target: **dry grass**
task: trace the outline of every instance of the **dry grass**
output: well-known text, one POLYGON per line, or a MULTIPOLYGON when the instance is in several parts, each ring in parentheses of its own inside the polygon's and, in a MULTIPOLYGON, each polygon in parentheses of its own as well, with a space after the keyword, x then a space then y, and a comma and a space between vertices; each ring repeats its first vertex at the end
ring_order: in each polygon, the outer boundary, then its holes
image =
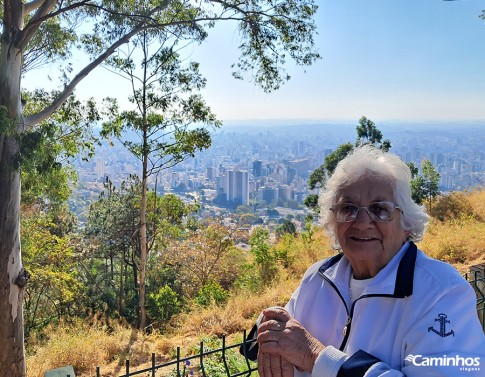
POLYGON ((50 337, 46 344, 37 348, 36 353, 27 358, 27 369, 29 377, 43 377, 44 371, 57 368, 68 365, 72 365, 77 374, 89 373, 94 376, 96 366, 113 360, 123 353, 127 344, 126 340, 130 338, 132 332, 129 328, 119 325, 115 325, 115 328, 109 332, 104 328, 96 325, 92 326, 80 324, 76 325, 62 326, 47 332, 50 337))
POLYGON ((468 272, 471 266, 485 262, 485 190, 460 193, 454 194, 467 202, 472 210, 473 214, 463 213, 454 218, 450 218, 443 222, 432 219, 429 226, 426 234, 423 240, 418 246, 430 256, 437 259, 442 260, 454 265, 462 273, 468 272))

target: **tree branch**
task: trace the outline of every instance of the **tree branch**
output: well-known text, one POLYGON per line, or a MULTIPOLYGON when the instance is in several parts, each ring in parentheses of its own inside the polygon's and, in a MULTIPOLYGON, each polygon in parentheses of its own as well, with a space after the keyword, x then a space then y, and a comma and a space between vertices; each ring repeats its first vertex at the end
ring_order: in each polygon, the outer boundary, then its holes
POLYGON ((133 29, 132 31, 121 38, 113 44, 102 54, 78 73, 73 79, 64 89, 51 105, 47 107, 43 110, 36 114, 29 116, 24 119, 24 124, 27 129, 31 129, 32 127, 46 119, 54 113, 73 92, 75 88, 92 70, 98 66, 108 57, 115 52, 118 47, 129 42, 130 38, 132 37, 142 30, 147 28, 147 25, 133 29))
POLYGON ((41 19, 53 9, 56 4, 57 0, 43 0, 38 3, 37 11, 23 30, 18 33, 18 37, 15 42, 16 46, 23 52, 23 49, 31 39, 35 32, 36 32, 42 23, 37 20, 41 19))
MULTIPOLYGON (((92 70, 98 66, 112 54, 114 53, 119 46, 129 42, 130 39, 137 34, 142 31, 153 27, 153 25, 148 25, 145 21, 141 21, 133 30, 122 37, 108 48, 101 55, 79 72, 54 101, 51 105, 47 107, 43 110, 36 114, 29 116, 24 119, 24 126, 29 129, 51 116, 73 92, 75 88, 92 70)), ((164 0, 160 6, 156 7, 152 10, 152 14, 165 8, 169 4, 170 0, 164 0)), ((37 13, 40 13, 44 7, 41 7, 37 13)), ((54 0, 45 0, 51 2, 54 0)), ((159 25, 163 27, 168 25, 159 25)), ((82 2, 76 4, 82 4, 82 2)))
POLYGON ((43 4, 45 0, 34 0, 30 2, 25 4, 24 3, 23 12, 23 16, 24 16, 29 13, 36 9, 37 9, 43 4))
POLYGON ((23 33, 31 35, 31 29, 37 30, 41 23, 47 20, 58 16, 71 10, 85 6, 97 9, 113 15, 141 19, 145 19, 144 23, 145 22, 154 20, 150 15, 155 13, 155 12, 164 8, 169 4, 166 0, 162 6, 155 7, 148 15, 138 14, 131 14, 113 11, 104 7, 90 3, 91 0, 82 0, 82 1, 75 3, 48 14, 46 13, 37 17, 32 18, 26 27, 25 27, 23 33))

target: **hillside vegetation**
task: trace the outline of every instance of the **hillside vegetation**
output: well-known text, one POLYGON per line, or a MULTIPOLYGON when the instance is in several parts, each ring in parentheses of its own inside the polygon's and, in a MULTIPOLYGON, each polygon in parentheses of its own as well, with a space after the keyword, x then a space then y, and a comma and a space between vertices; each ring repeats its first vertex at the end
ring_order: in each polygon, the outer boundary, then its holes
MULTIPOLYGON (((249 272, 233 267, 242 275, 246 274, 246 280, 242 279, 232 287, 226 299, 218 303, 214 298, 208 302, 194 301, 162 327, 156 328, 149 334, 145 334, 120 321, 95 315, 89 320, 72 321, 47 328, 41 335, 31 336, 28 347, 28 377, 43 377, 44 371, 67 365, 73 365, 78 377, 95 376, 95 367, 100 366, 102 376, 117 376, 123 373, 125 359, 130 359, 133 371, 147 366, 153 352, 157 355, 155 360, 159 363, 175 358, 177 345, 181 347, 183 355, 197 352, 196 347, 202 339, 210 341, 227 333, 229 344, 241 341, 242 330, 250 328, 262 309, 274 305, 284 305, 299 282, 304 272, 312 263, 335 253, 323 231, 317 228, 294 236, 286 233, 265 251, 274 257, 269 265, 253 263, 259 254, 242 252, 245 256, 244 264, 258 270, 259 278, 249 272), (266 278, 261 278, 262 271, 266 271, 266 278)), ((453 193, 434 201, 431 212, 432 216, 425 238, 417 246, 431 256, 453 264, 461 273, 467 272, 472 265, 485 263, 485 190, 460 193, 453 193)))

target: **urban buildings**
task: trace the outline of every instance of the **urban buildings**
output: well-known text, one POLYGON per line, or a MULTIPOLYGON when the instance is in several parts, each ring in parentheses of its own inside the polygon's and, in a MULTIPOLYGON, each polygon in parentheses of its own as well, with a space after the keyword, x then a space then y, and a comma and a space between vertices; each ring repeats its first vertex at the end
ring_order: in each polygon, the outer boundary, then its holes
MULTIPOLYGON (((311 172, 322 164, 326 156, 342 144, 354 140, 356 126, 348 125, 331 126, 322 124, 318 125, 300 125, 288 127, 229 127, 214 135, 212 147, 173 167, 150 177, 150 185, 161 192, 173 191, 180 192, 205 190, 205 199, 209 201, 219 196, 233 207, 259 202, 273 205, 290 206, 302 205, 305 198, 309 193, 307 182, 311 172)), ((385 138, 391 140, 391 151, 399 155, 407 162, 413 162, 418 168, 424 159, 429 159, 441 175, 440 186, 441 191, 461 190, 485 186, 485 130, 481 125, 465 126, 436 125, 428 127, 421 125, 401 125, 382 129, 385 138)), ((140 171, 138 161, 120 145, 98 149, 95 159, 86 162, 79 160, 76 165, 81 186, 93 190, 98 185, 97 191, 101 190, 106 176, 117 185, 129 175, 140 171)))

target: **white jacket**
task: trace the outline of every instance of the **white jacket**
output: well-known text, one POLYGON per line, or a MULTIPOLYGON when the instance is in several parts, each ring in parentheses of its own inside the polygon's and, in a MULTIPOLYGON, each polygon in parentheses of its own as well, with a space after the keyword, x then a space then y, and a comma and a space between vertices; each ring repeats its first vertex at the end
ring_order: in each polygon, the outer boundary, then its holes
MULTIPOLYGON (((474 377, 485 376, 485 336, 478 320, 476 308, 476 296, 472 287, 452 266, 428 257, 412 243, 406 243, 391 261, 374 277, 361 296, 349 307, 349 283, 351 275, 351 267, 346 257, 340 254, 315 264, 308 269, 297 289, 286 306, 289 313, 326 347, 317 359, 311 377, 372 377, 379 376, 392 377, 463 376, 474 377)), ((310 373, 301 373, 295 370, 295 376, 309 377, 310 373)))

